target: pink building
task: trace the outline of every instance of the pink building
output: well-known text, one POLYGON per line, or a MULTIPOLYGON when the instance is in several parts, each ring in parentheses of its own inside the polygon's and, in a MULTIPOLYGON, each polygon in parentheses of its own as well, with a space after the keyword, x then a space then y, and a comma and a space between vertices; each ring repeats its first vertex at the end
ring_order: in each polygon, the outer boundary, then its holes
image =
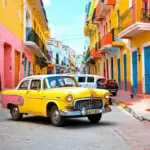
MULTIPOLYGON (((7 88, 14 88, 18 83, 27 73, 24 68, 25 58, 26 57, 30 63, 31 65, 32 61, 32 56, 31 52, 27 51, 24 51, 24 44, 22 40, 21 40, 11 32, 2 24, 0 22, 0 81, 0 86, 1 90, 7 88)), ((26 66, 26 70, 28 69, 26 66)))

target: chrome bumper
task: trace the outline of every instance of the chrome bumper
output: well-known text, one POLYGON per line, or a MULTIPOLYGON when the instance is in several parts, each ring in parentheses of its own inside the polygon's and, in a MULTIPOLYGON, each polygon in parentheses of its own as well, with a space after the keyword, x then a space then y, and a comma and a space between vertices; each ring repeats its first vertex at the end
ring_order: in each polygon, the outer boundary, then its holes
MULTIPOLYGON (((68 117, 66 116, 71 117, 79 116, 83 116, 94 115, 92 114, 88 114, 88 111, 86 110, 76 111, 72 111, 60 110, 60 114, 61 116, 65 116, 68 117)), ((95 113, 93 114, 107 113, 111 111, 111 108, 109 107, 100 109, 95 113)))

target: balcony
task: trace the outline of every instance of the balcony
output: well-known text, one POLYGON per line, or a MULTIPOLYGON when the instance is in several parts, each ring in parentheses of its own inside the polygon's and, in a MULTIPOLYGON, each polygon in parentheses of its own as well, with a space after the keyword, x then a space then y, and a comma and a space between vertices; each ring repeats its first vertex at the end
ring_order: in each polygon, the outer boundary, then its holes
POLYGON ((115 28, 111 30, 112 31, 108 33, 102 37, 101 42, 101 47, 99 52, 101 53, 105 51, 111 51, 113 53, 118 52, 119 49, 125 45, 125 44, 122 39, 116 37, 116 35, 119 31, 118 32, 118 28, 115 28))
POLYGON ((94 48, 94 49, 90 51, 90 56, 94 59, 99 58, 103 55, 100 53, 98 53, 97 48, 94 48))
POLYGON ((113 40, 112 42, 113 37, 111 32, 108 33, 102 37, 101 42, 101 47, 108 45, 112 45, 113 40))
POLYGON ((40 38, 35 31, 31 28, 28 28, 27 26, 26 31, 26 36, 25 45, 30 51, 35 52, 42 55, 43 57, 47 58, 47 56, 45 56, 47 52, 47 50, 44 44, 40 38))
POLYGON ((133 5, 132 7, 128 9, 125 13, 120 16, 120 20, 119 31, 117 36, 121 38, 130 38, 138 34, 143 31, 150 31, 150 9, 145 9, 141 8, 141 11, 137 11, 137 9, 136 5, 133 5))
POLYGON ((110 11, 112 7, 116 5, 116 0, 101 0, 101 3, 99 7, 100 7, 99 18, 100 19, 101 19, 105 18, 106 14, 110 11))
POLYGON ((85 56, 85 60, 84 58, 85 62, 85 63, 89 64, 88 63, 94 64, 94 62, 93 58, 92 58, 89 50, 88 50, 85 56))

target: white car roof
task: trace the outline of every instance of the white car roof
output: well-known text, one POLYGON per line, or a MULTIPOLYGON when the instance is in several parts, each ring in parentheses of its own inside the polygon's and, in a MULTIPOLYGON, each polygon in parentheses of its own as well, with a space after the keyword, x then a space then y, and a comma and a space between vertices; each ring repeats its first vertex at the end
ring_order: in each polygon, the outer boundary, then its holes
POLYGON ((68 73, 67 75, 75 77, 80 76, 85 76, 92 77, 96 77, 97 79, 104 78, 106 77, 96 75, 88 74, 70 74, 68 73))

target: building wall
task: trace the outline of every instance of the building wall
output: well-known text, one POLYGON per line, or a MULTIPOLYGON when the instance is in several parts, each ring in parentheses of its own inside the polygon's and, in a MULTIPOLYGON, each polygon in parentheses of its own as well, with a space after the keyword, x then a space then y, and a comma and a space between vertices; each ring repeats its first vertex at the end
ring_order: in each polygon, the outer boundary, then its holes
MULTIPOLYGON (((150 35, 149 37, 150 32, 148 31, 144 31, 146 32, 143 32, 139 34, 131 39, 131 47, 132 49, 135 48, 137 49, 138 47, 140 52, 141 58, 140 56, 140 61, 138 61, 138 92, 140 93, 144 93, 144 83, 145 85, 144 76, 144 62, 143 58, 144 60, 143 54, 144 56, 144 50, 143 45, 150 42, 150 35)), ((147 46, 149 45, 148 43, 147 46)))
POLYGON ((23 38, 23 20, 24 16, 23 11, 23 0, 15 0, 15 2, 10 0, 6 1, 1 1, 0 4, 0 21, 3 25, 4 26, 11 32, 20 39, 22 40, 23 38))
MULTIPOLYGON (((10 31, 2 24, 0 24, 0 56, 0 71, 2 84, 2 88, 4 88, 4 84, 7 85, 8 88, 11 88, 15 86, 15 54, 15 50, 18 51, 22 56, 23 49, 23 45, 22 40, 21 40, 10 31), (5 63, 10 60, 11 58, 9 65, 5 63), (9 84, 9 78, 11 78, 11 82, 9 84), (5 73, 6 68, 4 67, 7 67, 7 73, 5 73), (9 52, 8 53, 6 52, 9 48, 9 52)), ((20 71, 18 73, 20 78, 24 77, 22 76, 23 68, 21 67, 20 68, 20 71)), ((20 60, 20 65, 21 66, 21 61, 20 60)))
MULTIPOLYGON (((18 0, 12 1, 8 0, 10 1, 1 1, 0 4, 0 56, 0 72, 2 85, 2 89, 15 87, 18 82, 25 76, 27 75, 28 75, 28 63, 30 60, 31 64, 31 73, 32 75, 32 70, 34 70, 33 66, 34 58, 34 54, 30 51, 25 48, 24 47, 26 23, 25 24, 26 18, 25 20, 26 15, 25 0, 18 0), (24 73, 24 65, 23 61, 24 61, 23 55, 24 53, 27 58, 27 70, 26 75, 24 73)), ((31 13, 30 8, 29 12, 33 15, 31 15, 31 19, 35 19, 38 23, 39 29, 40 30, 39 35, 43 37, 43 41, 45 44, 46 39, 49 35, 48 33, 44 34, 45 32, 41 29, 43 28, 40 23, 44 21, 41 20, 37 21, 37 14, 34 12, 31 13)), ((45 74, 46 72, 46 68, 42 69, 38 68, 40 67, 38 66, 35 67, 35 73, 33 74, 45 74)))

